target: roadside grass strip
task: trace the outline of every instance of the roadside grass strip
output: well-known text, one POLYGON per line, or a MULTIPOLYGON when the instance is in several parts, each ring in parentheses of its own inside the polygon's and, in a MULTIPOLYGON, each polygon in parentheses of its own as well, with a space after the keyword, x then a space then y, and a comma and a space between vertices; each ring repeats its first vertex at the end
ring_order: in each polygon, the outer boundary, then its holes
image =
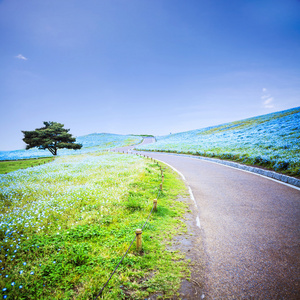
MULTIPOLYGON (((126 146, 140 143, 142 141, 142 137, 138 136, 126 135, 111 134, 103 133, 88 134, 90 135, 81 136, 76 138, 76 143, 82 144, 83 146, 80 150, 58 149, 58 156, 65 155, 75 155, 94 152, 101 151, 118 147, 124 147, 126 146)), ((40 150, 37 148, 31 148, 33 149, 26 150, 0 151, 0 160, 14 160, 27 159, 41 157, 47 157, 52 155, 48 150, 40 150)))
MULTIPOLYGON (((8 299, 94 299, 125 252, 135 234, 135 230, 143 225, 151 209, 161 181, 161 174, 157 164, 139 156, 110 153, 93 153, 87 154, 58 157, 53 162, 35 167, 0 175, 0 246, 0 268, 1 298, 8 299)), ((178 175, 168 168, 164 167, 164 188, 158 200, 158 209, 151 217, 142 234, 143 242, 143 252, 137 252, 134 244, 103 292, 101 299, 144 299, 153 293, 159 293, 163 299, 173 296, 179 288, 181 279, 189 277, 188 263, 181 252, 168 250, 167 246, 172 243, 172 236, 185 233, 186 227, 181 219, 187 208, 187 204, 176 200, 178 194, 186 193, 184 183, 178 179, 178 175)))
POLYGON ((300 107, 293 109, 256 117, 212 127, 175 134, 161 137, 157 137, 157 143, 142 145, 135 147, 140 150, 158 151, 189 154, 207 157, 214 157, 222 159, 236 161, 244 164, 261 166, 288 175, 300 177, 300 107))

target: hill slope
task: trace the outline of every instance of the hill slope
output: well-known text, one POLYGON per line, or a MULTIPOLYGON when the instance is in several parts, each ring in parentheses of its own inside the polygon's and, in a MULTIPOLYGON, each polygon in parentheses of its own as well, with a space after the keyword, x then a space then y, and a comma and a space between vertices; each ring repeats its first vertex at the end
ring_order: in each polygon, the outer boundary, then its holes
POLYGON ((237 161, 248 164, 261 166, 295 176, 300 176, 300 107, 292 109, 220 125, 181 133, 174 134, 157 138, 157 143, 144 145, 137 148, 152 151, 161 151, 192 154, 210 157, 215 157, 237 161))
MULTIPOLYGON (((89 135, 81 136, 76 138, 76 142, 81 144, 84 146, 79 150, 58 149, 58 155, 80 154, 92 152, 109 149, 117 147, 121 147, 139 143, 143 139, 139 136, 125 135, 112 134, 104 133, 94 133, 89 135)), ((48 150, 40 150, 35 148, 28 150, 0 151, 0 160, 14 160, 32 158, 41 157, 52 156, 48 150)))

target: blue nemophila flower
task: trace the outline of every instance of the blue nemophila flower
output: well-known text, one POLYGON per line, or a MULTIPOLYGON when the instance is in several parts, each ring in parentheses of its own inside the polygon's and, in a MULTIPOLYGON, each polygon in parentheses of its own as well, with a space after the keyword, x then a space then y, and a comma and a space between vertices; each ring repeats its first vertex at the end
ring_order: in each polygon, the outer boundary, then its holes
POLYGON ((3 299, 6 299, 7 297, 7 295, 5 295, 4 294, 3 299))
POLYGON ((8 275, 5 275, 5 278, 8 278, 8 275))
POLYGON ((57 263, 55 262, 57 261, 53 261, 53 264, 57 263))
POLYGON ((23 272, 23 270, 19 271, 19 274, 22 274, 23 272))
POLYGON ((6 291, 7 289, 8 288, 3 288, 2 291, 6 291))
POLYGON ((34 271, 31 271, 30 274, 33 275, 34 273, 34 271))
POLYGON ((14 286, 15 284, 15 282, 12 282, 11 285, 14 286))
POLYGON ((23 285, 21 285, 20 284, 19 289, 23 288, 23 285))
POLYGON ((26 262, 23 262, 24 267, 26 264, 26 262))

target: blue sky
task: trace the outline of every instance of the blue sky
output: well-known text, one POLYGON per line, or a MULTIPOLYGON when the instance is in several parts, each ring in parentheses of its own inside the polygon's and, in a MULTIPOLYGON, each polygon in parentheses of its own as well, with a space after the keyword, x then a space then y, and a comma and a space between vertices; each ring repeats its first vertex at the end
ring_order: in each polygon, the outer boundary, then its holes
POLYGON ((76 0, 0 0, 0 103, 1 107, 0 130, 0 151, 24 148, 21 130, 31 130, 43 126, 42 121, 55 121, 63 123, 76 136, 97 132, 162 135, 205 127, 290 108, 300 106, 300 1, 294 0, 96 0, 76 0))

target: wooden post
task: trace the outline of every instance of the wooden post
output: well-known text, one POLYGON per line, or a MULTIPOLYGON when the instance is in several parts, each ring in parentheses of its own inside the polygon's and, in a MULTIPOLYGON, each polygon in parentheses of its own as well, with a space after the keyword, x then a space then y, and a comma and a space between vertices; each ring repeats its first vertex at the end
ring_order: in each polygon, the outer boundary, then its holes
POLYGON ((160 185, 160 189, 162 192, 163 187, 162 189, 162 182, 160 185))
POLYGON ((141 251, 142 247, 142 230, 140 229, 136 229, 136 245, 137 251, 141 251))
POLYGON ((153 202, 153 210, 156 211, 157 211, 157 199, 154 199, 153 202))
POLYGON ((162 173, 162 184, 164 181, 164 175, 162 173))

